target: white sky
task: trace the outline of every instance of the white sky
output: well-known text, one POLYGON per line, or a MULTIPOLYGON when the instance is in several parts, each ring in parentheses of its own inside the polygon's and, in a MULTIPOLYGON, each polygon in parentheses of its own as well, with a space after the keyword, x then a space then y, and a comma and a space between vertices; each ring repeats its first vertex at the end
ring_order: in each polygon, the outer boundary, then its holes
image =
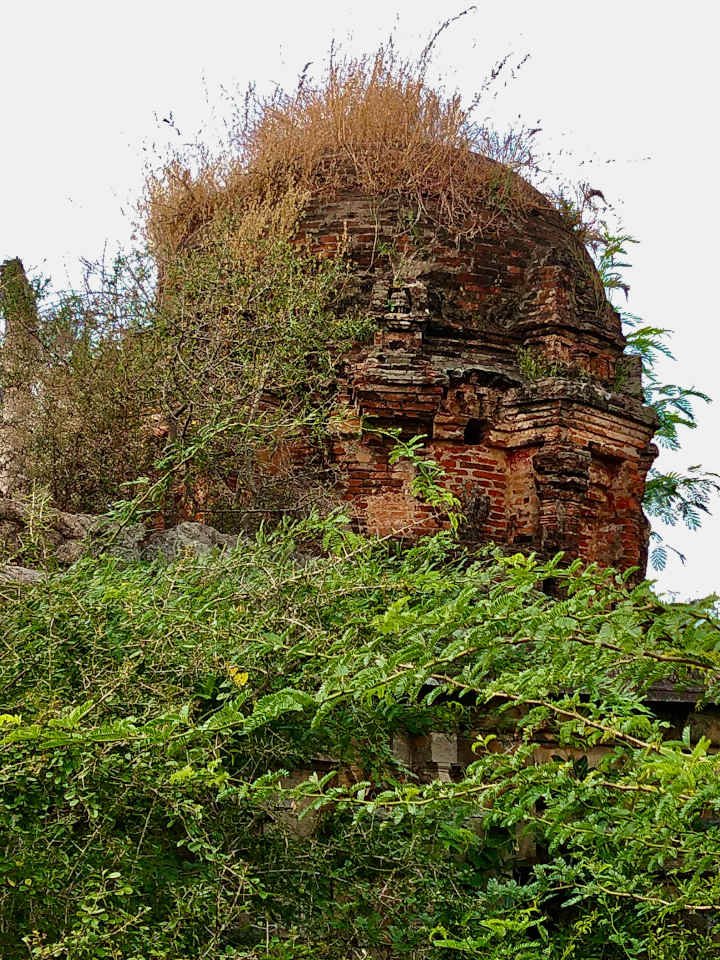
MULTIPOLYGON (((131 229, 127 215, 141 189, 143 164, 155 149, 178 139, 159 119, 172 112, 184 138, 192 139, 222 101, 219 90, 256 81, 261 89, 293 83, 307 61, 321 62, 333 36, 352 52, 371 50, 393 29, 401 51, 416 53, 439 22, 461 10, 461 3, 394 0, 275 2, 236 0, 125 0, 123 4, 97 0, 29 0, 2 4, 0 28, 0 259, 20 255, 28 268, 51 274, 59 286, 77 277, 79 257, 92 258, 129 240, 131 229)), ((699 409, 700 428, 685 437, 682 453, 660 461, 667 468, 697 464, 720 473, 720 337, 718 333, 716 228, 720 220, 720 195, 716 184, 718 128, 717 6, 709 0, 660 5, 652 0, 606 0, 601 4, 570 0, 514 0, 512 4, 485 3, 441 37, 434 64, 450 85, 472 94, 495 61, 508 52, 531 55, 518 77, 479 110, 504 126, 518 117, 543 128, 537 144, 555 156, 555 166, 603 191, 620 212, 625 228, 642 242, 632 250, 630 309, 654 325, 673 329, 672 346, 679 361, 662 371, 669 381, 695 386, 718 398, 716 405, 699 409)), ((720 504, 699 533, 671 532, 668 539, 688 556, 686 566, 671 560, 660 587, 691 597, 720 589, 720 504)))

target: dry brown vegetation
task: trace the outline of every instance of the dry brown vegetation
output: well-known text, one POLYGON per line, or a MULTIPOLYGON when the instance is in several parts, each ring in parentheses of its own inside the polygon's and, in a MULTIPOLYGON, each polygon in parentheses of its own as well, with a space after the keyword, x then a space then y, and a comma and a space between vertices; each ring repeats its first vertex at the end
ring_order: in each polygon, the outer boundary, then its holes
MULTIPOLYGON (((82 290, 39 298, 27 285, 29 307, 21 316, 0 299, 0 312, 9 325, 0 347, 0 384, 4 391, 0 448, 5 456, 3 480, 14 495, 43 488, 65 510, 100 511, 119 495, 123 483, 148 470, 159 451, 146 430, 148 414, 157 404, 155 371, 160 352, 148 324, 151 306, 140 259, 129 256, 112 264, 89 265, 82 290)), ((22 280, 27 284, 21 263, 22 280)))
POLYGON ((191 243, 201 242, 203 230, 212 219, 279 199, 288 189, 296 195, 330 196, 349 184, 376 198, 400 195, 413 199, 422 210, 428 198, 438 222, 453 233, 466 234, 478 229, 478 201, 482 199, 509 208, 544 202, 541 195, 515 174, 536 169, 530 146, 531 134, 524 129, 500 137, 472 119, 475 101, 467 108, 458 93, 448 94, 427 82, 431 45, 415 60, 403 59, 389 43, 368 57, 342 57, 332 50, 326 68, 318 80, 302 75, 294 91, 277 90, 264 98, 250 88, 234 118, 225 151, 213 156, 201 148, 189 154, 177 154, 149 179, 145 208, 148 238, 160 261, 191 243))

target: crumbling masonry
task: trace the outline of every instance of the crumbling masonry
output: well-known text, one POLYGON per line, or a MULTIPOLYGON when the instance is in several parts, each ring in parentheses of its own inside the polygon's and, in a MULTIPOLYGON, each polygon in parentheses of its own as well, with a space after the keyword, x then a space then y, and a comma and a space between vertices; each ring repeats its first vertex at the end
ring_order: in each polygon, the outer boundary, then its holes
POLYGON ((465 505, 466 537, 549 554, 561 549, 574 556, 623 568, 646 565, 648 526, 641 507, 646 474, 657 451, 651 442, 655 424, 654 411, 643 405, 638 358, 627 356, 619 317, 609 303, 587 250, 556 210, 541 196, 515 217, 488 210, 484 230, 467 242, 444 235, 429 215, 417 216, 406 230, 397 232, 403 211, 386 203, 382 208, 352 190, 328 203, 312 205, 302 222, 298 237, 318 253, 347 256, 357 277, 357 295, 378 319, 374 340, 345 358, 333 423, 332 454, 338 468, 341 491, 361 529, 380 534, 402 532, 413 537, 437 529, 443 521, 410 491, 411 469, 408 464, 388 465, 390 441, 373 430, 398 426, 404 435, 425 434, 428 454, 447 470, 447 483, 465 505), (395 268, 391 278, 387 269, 387 249, 395 268))
MULTIPOLYGON (((523 202, 478 201, 471 230, 458 238, 442 228, 442 211, 433 211, 431 199, 377 200, 356 189, 309 202, 297 228, 296 243, 322 256, 340 256, 348 263, 347 309, 370 314, 376 323, 372 344, 359 344, 340 361, 325 451, 336 476, 336 492, 347 504, 360 530, 412 539, 441 528, 448 518, 412 494, 413 466, 405 461, 391 466, 389 428, 426 437, 425 454, 445 468, 447 485, 463 503, 464 539, 549 555, 558 551, 623 569, 647 563, 648 526, 641 505, 647 472, 657 451, 651 442, 656 424, 654 411, 643 405, 639 358, 625 355, 620 319, 607 300, 599 276, 581 240, 546 198, 518 179, 523 202)), ((2 264, 2 310, 8 325, 6 341, 22 361, 4 398, 0 442, 0 496, 20 485, 12 423, 22 420, 37 357, 37 338, 32 336, 34 300, 18 260, 2 264)), ((302 467, 308 449, 304 442, 283 452, 286 459, 302 467)), ((193 497, 178 512, 183 519, 198 519, 193 497)))

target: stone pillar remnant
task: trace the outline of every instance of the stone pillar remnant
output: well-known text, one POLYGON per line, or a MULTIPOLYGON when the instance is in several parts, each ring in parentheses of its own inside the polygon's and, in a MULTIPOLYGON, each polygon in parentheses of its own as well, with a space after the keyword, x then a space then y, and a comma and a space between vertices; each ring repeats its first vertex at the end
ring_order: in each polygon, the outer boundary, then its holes
POLYGON ((40 356, 39 325, 36 296, 19 257, 0 263, 0 319, 2 323, 2 337, 0 351, 0 474, 0 495, 9 495, 22 486, 22 428, 25 418, 29 417, 33 401, 32 391, 40 356))

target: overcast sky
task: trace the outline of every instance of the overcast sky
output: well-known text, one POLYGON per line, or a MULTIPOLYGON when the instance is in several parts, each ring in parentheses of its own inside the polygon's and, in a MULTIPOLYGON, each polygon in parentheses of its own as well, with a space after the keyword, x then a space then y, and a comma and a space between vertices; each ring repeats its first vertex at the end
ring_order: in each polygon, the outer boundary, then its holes
MULTIPOLYGON (((255 81, 261 89, 293 83, 307 61, 321 62, 333 37, 354 53, 372 49, 393 30, 401 51, 415 54, 439 22, 461 10, 462 4, 401 0, 274 2, 151 0, 110 3, 99 0, 28 0, 3 6, 0 29, 0 257, 21 256, 28 268, 50 274, 60 287, 78 276, 78 260, 130 242, 132 206, 141 189, 144 163, 167 143, 182 142, 161 119, 172 114, 183 139, 192 139, 201 127, 215 128, 224 111, 222 92, 255 81)), ((654 325, 672 328, 676 363, 662 369, 669 381, 695 386, 718 398, 716 405, 698 410, 699 429, 685 437, 682 454, 663 457, 662 465, 673 469, 698 463, 720 473, 720 339, 718 332, 716 231, 720 216, 716 171, 718 73, 716 5, 706 0, 660 5, 650 0, 592 3, 575 0, 515 0, 510 4, 484 3, 443 35, 437 49, 436 68, 448 84, 472 95, 496 60, 510 52, 515 63, 530 55, 516 78, 481 105, 480 113, 503 127, 521 118, 542 130, 537 143, 563 174, 591 182, 614 205, 628 231, 642 242, 632 250, 630 309, 654 325)), ((686 565, 671 561, 659 585, 683 596, 703 595, 720 588, 720 507, 699 533, 671 532, 667 538, 687 555, 686 565)))

